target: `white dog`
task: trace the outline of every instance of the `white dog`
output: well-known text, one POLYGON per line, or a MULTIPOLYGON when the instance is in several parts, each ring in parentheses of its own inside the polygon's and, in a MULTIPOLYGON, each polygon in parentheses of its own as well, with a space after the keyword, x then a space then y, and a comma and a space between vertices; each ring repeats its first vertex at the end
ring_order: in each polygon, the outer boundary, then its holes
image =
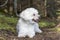
POLYGON ((33 38, 34 37, 36 32, 41 33, 43 32, 39 29, 39 26, 37 22, 36 22, 39 18, 40 16, 38 14, 38 10, 34 8, 29 8, 25 9, 25 10, 21 12, 19 16, 20 16, 20 19, 18 20, 17 27, 18 37, 24 37, 28 36, 29 38, 33 38))

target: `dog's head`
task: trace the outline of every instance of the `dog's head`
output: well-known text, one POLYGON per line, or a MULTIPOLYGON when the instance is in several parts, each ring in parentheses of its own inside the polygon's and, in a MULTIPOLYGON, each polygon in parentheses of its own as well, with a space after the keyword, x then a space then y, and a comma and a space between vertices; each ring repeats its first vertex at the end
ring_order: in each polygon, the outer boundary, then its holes
POLYGON ((35 22, 39 19, 40 15, 38 15, 38 10, 34 8, 28 8, 26 9, 20 13, 20 17, 24 19, 24 20, 28 20, 33 21, 35 22))

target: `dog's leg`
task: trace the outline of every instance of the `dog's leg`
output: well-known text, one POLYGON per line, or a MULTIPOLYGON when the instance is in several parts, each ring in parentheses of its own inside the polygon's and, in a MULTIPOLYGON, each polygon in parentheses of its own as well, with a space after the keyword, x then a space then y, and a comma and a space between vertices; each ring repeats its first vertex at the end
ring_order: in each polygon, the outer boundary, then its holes
POLYGON ((35 32, 42 33, 42 30, 40 30, 38 24, 36 23, 34 27, 35 31, 35 32))
POLYGON ((33 38, 35 36, 35 32, 30 32, 29 34, 28 32, 28 37, 31 38, 33 38))
POLYGON ((39 29, 39 27, 35 26, 35 32, 42 33, 42 30, 39 29))
POLYGON ((27 36, 23 33, 18 33, 18 37, 24 37, 27 36))

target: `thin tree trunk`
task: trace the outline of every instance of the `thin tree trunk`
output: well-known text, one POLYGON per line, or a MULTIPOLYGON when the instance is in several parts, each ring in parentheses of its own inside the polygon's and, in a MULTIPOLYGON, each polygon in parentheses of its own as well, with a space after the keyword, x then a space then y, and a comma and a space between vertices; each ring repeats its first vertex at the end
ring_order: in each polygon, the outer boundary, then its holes
POLYGON ((17 0, 14 0, 14 12, 18 17, 17 10, 17 0))
POLYGON ((47 0, 45 0, 45 18, 47 16, 47 12, 46 7, 47 0))

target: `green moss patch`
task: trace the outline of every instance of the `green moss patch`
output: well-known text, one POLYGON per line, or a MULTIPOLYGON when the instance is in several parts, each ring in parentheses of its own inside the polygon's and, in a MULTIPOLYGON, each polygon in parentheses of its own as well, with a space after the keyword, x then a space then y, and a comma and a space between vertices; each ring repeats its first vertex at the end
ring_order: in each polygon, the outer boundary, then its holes
POLYGON ((54 27, 56 24, 57 23, 49 21, 43 20, 39 22, 39 26, 42 27, 54 27))

